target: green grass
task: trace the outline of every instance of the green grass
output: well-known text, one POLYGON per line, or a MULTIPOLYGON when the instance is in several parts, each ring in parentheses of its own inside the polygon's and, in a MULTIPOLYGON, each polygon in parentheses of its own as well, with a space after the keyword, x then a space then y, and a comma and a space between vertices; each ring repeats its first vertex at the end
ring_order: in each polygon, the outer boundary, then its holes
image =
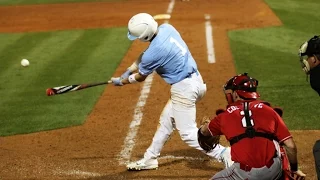
POLYGON ((252 76, 259 80, 259 87, 258 89, 262 96, 263 100, 269 101, 274 105, 284 107, 284 119, 290 129, 319 129, 320 125, 318 115, 320 114, 319 103, 319 98, 316 92, 312 90, 309 84, 306 80, 306 76, 300 67, 298 52, 299 46, 314 35, 319 33, 320 26, 318 23, 320 18, 316 12, 320 9, 320 5, 318 0, 307 0, 303 1, 297 0, 285 0, 281 1, 275 0, 264 0, 272 9, 281 20, 284 26, 278 27, 273 27, 260 29, 242 30, 238 30, 229 32, 230 42, 236 68, 238 73, 247 72, 252 76))
POLYGON ((38 4, 42 4, 59 3, 65 3, 82 2, 116 2, 127 1, 125 0, 0 0, 0 6, 3 5, 23 5, 38 4))
POLYGON ((0 131, 1 136, 53 129, 82 124, 102 93, 106 86, 99 86, 72 93, 50 97, 46 96, 45 90, 50 87, 73 84, 104 81, 110 78, 130 46, 131 42, 126 39, 126 28, 117 28, 115 29, 81 30, 73 31, 63 31, 36 33, 6 34, 0 34, 0 77, 1 81, 0 92, 0 110, 1 114, 0 131), (24 57, 30 61, 30 67, 21 67, 20 62, 24 57))

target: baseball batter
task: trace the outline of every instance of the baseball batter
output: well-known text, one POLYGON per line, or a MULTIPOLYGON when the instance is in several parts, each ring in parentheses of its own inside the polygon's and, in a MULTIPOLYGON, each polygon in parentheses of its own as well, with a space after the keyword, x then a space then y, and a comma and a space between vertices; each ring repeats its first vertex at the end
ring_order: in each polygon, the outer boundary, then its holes
POLYGON ((149 13, 140 13, 133 16, 128 23, 128 39, 133 40, 138 39, 144 42, 150 42, 149 46, 140 56, 137 61, 133 63, 121 77, 111 78, 114 85, 119 86, 127 84, 132 84, 144 81, 146 77, 155 71, 158 74, 163 78, 165 82, 171 85, 171 96, 163 110, 160 119, 160 124, 154 136, 150 146, 146 151, 143 158, 139 161, 133 162, 127 165, 127 170, 139 170, 154 169, 158 168, 158 158, 163 147, 174 129, 178 130, 182 140, 190 146, 206 153, 210 156, 224 162, 226 166, 231 165, 230 149, 220 145, 210 152, 205 152, 199 145, 197 139, 196 108, 196 103, 206 94, 206 86, 198 69, 197 65, 186 44, 176 29, 171 24, 163 24, 158 27, 158 24, 149 13))
POLYGON ((226 139, 230 142, 232 159, 235 163, 230 167, 225 169, 214 175, 211 179, 229 179, 268 180, 277 179, 282 176, 282 164, 279 144, 283 144, 286 150, 292 173, 296 176, 304 178, 305 174, 298 170, 297 149, 292 137, 283 120, 274 109, 270 107, 268 103, 258 100, 260 96, 256 90, 259 82, 245 73, 232 77, 224 86, 225 93, 229 105, 227 107, 225 111, 219 114, 207 124, 203 126, 199 129, 199 136, 210 136, 225 135, 226 139))

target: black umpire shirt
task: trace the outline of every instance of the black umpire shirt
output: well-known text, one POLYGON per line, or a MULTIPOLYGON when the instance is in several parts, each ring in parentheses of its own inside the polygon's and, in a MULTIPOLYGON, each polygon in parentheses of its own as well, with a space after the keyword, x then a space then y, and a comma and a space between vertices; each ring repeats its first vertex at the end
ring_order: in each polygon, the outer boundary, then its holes
POLYGON ((314 68, 310 70, 310 84, 313 90, 314 89, 319 95, 320 97, 320 65, 319 65, 314 68))

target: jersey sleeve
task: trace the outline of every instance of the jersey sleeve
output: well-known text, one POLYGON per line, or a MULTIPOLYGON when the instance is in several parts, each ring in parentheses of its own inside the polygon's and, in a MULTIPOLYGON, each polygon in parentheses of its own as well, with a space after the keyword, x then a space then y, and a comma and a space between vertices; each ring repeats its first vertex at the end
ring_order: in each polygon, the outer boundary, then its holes
POLYGON ((292 136, 289 131, 282 118, 275 112, 274 111, 274 115, 276 119, 276 125, 275 134, 279 141, 279 143, 280 143, 292 137, 292 136))
POLYGON ((213 119, 212 119, 208 125, 209 132, 210 132, 212 136, 222 135, 220 123, 221 119, 219 116, 217 116, 213 119))
POLYGON ((139 73, 146 76, 150 74, 156 69, 160 66, 160 61, 157 60, 157 56, 155 55, 151 55, 150 52, 149 53, 148 50, 142 55, 141 61, 139 65, 139 73))

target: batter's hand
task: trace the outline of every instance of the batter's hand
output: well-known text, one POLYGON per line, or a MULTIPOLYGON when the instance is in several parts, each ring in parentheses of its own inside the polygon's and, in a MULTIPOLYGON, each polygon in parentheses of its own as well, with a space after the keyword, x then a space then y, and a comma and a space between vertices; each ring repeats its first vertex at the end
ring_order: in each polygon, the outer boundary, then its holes
POLYGON ((125 79, 127 79, 132 73, 129 69, 121 75, 120 78, 125 79))
POLYGON ((112 77, 111 79, 112 83, 116 86, 121 86, 124 84, 121 82, 122 78, 118 77, 112 77))

